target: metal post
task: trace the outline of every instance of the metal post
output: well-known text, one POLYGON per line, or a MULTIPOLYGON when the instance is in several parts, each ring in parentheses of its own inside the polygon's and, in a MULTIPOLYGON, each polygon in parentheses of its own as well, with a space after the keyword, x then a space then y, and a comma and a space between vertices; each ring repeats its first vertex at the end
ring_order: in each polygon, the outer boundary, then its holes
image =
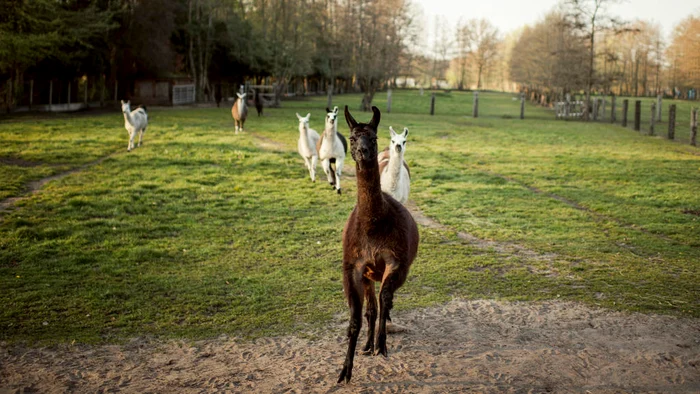
POLYGON ((636 99, 635 104, 635 109, 634 130, 636 131, 640 131, 641 129, 641 101, 636 99))
POLYGON ((430 113, 430 115, 434 115, 435 103, 435 94, 434 91, 431 95, 430 113))
POLYGON ((71 101, 71 87, 72 83, 69 81, 68 85, 67 100, 67 104, 70 105, 71 101))
POLYGON ((477 91, 474 92, 473 103, 473 117, 476 118, 478 117, 478 108, 479 92, 477 91))
POLYGON ((662 122, 662 95, 658 95, 657 98, 656 109, 657 107, 657 115, 656 117, 658 122, 662 122))
POLYGON ((629 101, 628 99, 624 99, 623 102, 622 127, 627 127, 627 117, 628 113, 629 101))
POLYGON ((648 135, 654 136, 655 134, 654 128, 655 124, 656 110, 656 103, 652 102, 651 105, 651 111, 650 130, 650 134, 648 135))
POLYGON ((520 119, 524 119, 525 103, 524 93, 521 93, 520 106, 520 119))

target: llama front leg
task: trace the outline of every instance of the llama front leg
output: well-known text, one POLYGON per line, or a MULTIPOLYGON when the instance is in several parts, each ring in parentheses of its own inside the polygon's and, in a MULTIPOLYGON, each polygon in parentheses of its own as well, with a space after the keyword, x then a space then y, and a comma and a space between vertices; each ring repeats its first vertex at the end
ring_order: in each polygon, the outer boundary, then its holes
POLYGON ((336 159, 335 168, 335 183, 336 189, 338 194, 341 194, 340 178, 343 164, 343 159, 336 159))
POLYGON ((326 159, 322 160, 322 165, 323 169, 327 176, 328 183, 332 186, 334 186, 334 178, 331 172, 330 163, 330 159, 326 159))
POLYGON ((362 351, 362 355, 372 355, 374 351, 375 329, 377 317, 377 299, 376 299, 374 282, 365 278, 363 279, 364 289, 364 294, 367 305, 365 313, 365 317, 367 321, 368 327, 367 341, 362 351))
POLYGON ((240 122, 240 131, 243 132, 244 132, 244 125, 245 121, 243 118, 240 122))
POLYGON ((393 299, 394 293, 404 282, 407 274, 406 270, 400 270, 394 265, 387 265, 380 290, 379 299, 379 325, 375 345, 375 355, 380 355, 387 356, 386 335, 387 332, 386 327, 387 321, 390 320, 389 314, 393 306, 393 299))
MULTIPOLYGON (((347 333, 348 337, 348 349, 341 373, 337 382, 339 383, 344 380, 348 384, 352 376, 353 363, 358 339, 362 324, 362 309, 363 303, 361 293, 363 289, 356 287, 362 280, 353 277, 343 281, 350 285, 346 289, 346 293, 348 297, 350 309, 350 320, 347 333)), ((353 271, 346 271, 344 275, 354 275, 353 271)))
POLYGON ((235 126, 235 134, 238 134, 239 128, 239 122, 238 120, 234 120, 235 126))
POLYGON ((318 156, 314 156, 316 155, 312 156, 311 161, 310 173, 312 182, 315 182, 316 168, 317 168, 318 156))
POLYGON ((130 152, 134 147, 134 140, 136 133, 135 131, 129 133, 129 138, 128 147, 127 151, 130 152))

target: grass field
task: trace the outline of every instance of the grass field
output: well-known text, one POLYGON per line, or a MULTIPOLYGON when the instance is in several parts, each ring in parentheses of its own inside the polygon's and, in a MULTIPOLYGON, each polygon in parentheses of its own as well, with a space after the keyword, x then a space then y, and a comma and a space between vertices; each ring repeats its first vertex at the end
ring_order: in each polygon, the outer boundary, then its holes
MULTIPOLYGON (((81 170, 45 185, 40 192, 18 201, 0 219, 0 340, 40 343, 119 341, 132 336, 204 338, 223 333, 255 337, 323 327, 335 313, 346 313, 341 274, 341 231, 357 195, 353 177, 340 180, 345 193, 338 197, 325 182, 311 183, 295 148, 298 135, 295 113, 311 113, 311 128, 322 129, 325 97, 283 102, 282 109, 266 109, 264 118, 250 117, 245 133, 234 135, 229 108, 151 109, 144 147, 126 153, 127 137, 121 113, 2 121, 0 125, 0 199, 21 195, 27 182, 84 166, 81 170)), ((430 95, 398 90, 393 96, 392 114, 382 113, 379 145, 388 145, 388 125, 411 129, 406 156, 413 176, 410 197, 426 215, 447 227, 439 229, 421 227, 421 245, 409 279, 397 295, 396 309, 423 307, 458 297, 521 300, 566 299, 617 309, 700 317, 700 150, 689 145, 639 134, 614 125, 556 121, 549 110, 528 105, 525 120, 519 120, 519 103, 508 94, 482 93, 479 119, 470 118, 472 93, 436 93, 436 116, 428 116, 430 95), (489 242, 467 242, 459 231, 489 242)), ((359 95, 336 96, 333 104, 358 106, 359 95)), ((386 95, 379 93, 374 104, 385 109, 386 95)), ((367 122, 369 115, 354 111, 356 119, 367 122)), ((355 166, 349 156, 345 166, 355 166)))

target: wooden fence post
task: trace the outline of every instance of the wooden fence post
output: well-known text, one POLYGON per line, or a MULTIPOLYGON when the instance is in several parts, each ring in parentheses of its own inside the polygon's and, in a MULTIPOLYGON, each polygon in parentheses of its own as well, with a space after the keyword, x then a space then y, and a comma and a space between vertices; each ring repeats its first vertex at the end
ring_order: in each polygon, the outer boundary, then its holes
POLYGON ((434 91, 431 95, 430 113, 430 115, 434 115, 435 103, 435 94, 434 91))
POLYGON ((478 117, 478 96, 479 92, 477 91, 474 92, 473 105, 473 117, 476 118, 478 117))
POLYGON ((71 87, 72 83, 70 82, 68 83, 67 100, 67 104, 70 105, 71 101, 71 87))
POLYGON ((87 108, 88 100, 88 83, 89 79, 87 79, 85 80, 84 91, 84 103, 87 108))
POLYGON ((656 117, 658 122, 662 122, 662 95, 657 95, 657 101, 656 105, 657 111, 657 115, 656 117))
POLYGON ((656 108, 656 103, 652 102, 651 105, 651 111, 650 130, 650 136, 654 136, 655 135, 654 126, 655 128, 656 108))
POLYGON ((675 124, 676 110, 676 106, 675 104, 671 104, 669 108, 669 114, 668 135, 668 139, 673 140, 675 136, 675 124))
POLYGON ((33 103, 33 93, 34 79, 30 80, 30 88, 29 103, 29 107, 31 110, 33 103))
POLYGON ((391 112, 392 98, 392 89, 388 89, 387 92, 387 113, 389 113, 391 112))
POLYGON ((616 121, 616 97, 613 93, 611 96, 611 115, 610 117, 611 123, 615 123, 616 121))
POLYGON ((53 88, 53 80, 50 81, 49 98, 49 109, 50 111, 52 110, 52 106, 53 88))
POLYGON ((605 120, 606 104, 606 96, 603 96, 602 99, 602 109, 600 115, 600 120, 603 121, 605 120))
POLYGON ((697 141, 698 119, 698 108, 693 108, 691 111, 691 128, 690 141, 690 145, 695 146, 697 146, 697 141))
POLYGON ((598 119, 598 98, 596 97, 597 98, 593 98, 592 105, 593 105, 592 112, 592 116, 594 121, 597 121, 598 119))
POLYGON ((628 99, 624 99, 623 102, 623 106, 622 123, 622 127, 627 127, 627 118, 628 112, 629 100, 628 99))
POLYGON ((114 98, 114 102, 117 102, 118 98, 118 80, 115 80, 114 98))
POLYGON ((103 107, 104 105, 105 96, 106 82, 106 78, 105 74, 102 74, 101 92, 100 97, 100 107, 103 107))
POLYGON ((334 84, 330 84, 328 88, 327 89, 327 108, 331 108, 332 106, 333 85, 334 84))
POLYGON ((641 101, 636 99, 635 104, 635 109, 634 130, 636 131, 640 131, 641 129, 641 101))
POLYGON ((419 90, 420 92, 420 96, 423 96, 424 95, 424 91, 422 85, 419 90))
POLYGON ((569 117, 571 101, 571 97, 570 93, 567 93, 566 96, 566 100, 564 110, 564 115, 565 119, 569 117))
POLYGON ((525 103, 524 93, 521 93, 520 106, 520 119, 524 119, 525 103))

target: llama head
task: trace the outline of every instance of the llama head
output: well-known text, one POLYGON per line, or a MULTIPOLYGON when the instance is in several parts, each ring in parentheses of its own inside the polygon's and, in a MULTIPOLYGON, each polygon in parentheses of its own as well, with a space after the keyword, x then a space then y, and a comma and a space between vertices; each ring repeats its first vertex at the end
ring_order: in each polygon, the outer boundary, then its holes
POLYGON ((345 106, 345 116, 347 123, 350 128, 351 155, 361 169, 368 165, 377 165, 377 129, 381 115, 379 110, 376 106, 372 106, 373 116, 369 123, 358 123, 351 115, 347 106, 345 106))
POLYGON ((394 131, 393 127, 389 126, 391 139, 390 148, 391 152, 401 153, 405 151, 406 146, 407 138, 409 131, 405 126, 403 133, 399 134, 394 131))
POLYGON ((129 100, 126 102, 125 103, 122 99, 121 101, 121 108, 123 113, 131 112, 130 111, 130 100, 129 100))
POLYGON ((311 114, 309 113, 304 117, 303 117, 297 113, 296 114, 296 115, 299 121, 299 127, 300 131, 305 129, 308 128, 310 117, 311 114))
POLYGON ((336 105, 333 110, 330 110, 327 106, 326 108, 327 116, 326 114, 325 123, 326 129, 333 128, 337 129, 337 122, 338 108, 336 105))

